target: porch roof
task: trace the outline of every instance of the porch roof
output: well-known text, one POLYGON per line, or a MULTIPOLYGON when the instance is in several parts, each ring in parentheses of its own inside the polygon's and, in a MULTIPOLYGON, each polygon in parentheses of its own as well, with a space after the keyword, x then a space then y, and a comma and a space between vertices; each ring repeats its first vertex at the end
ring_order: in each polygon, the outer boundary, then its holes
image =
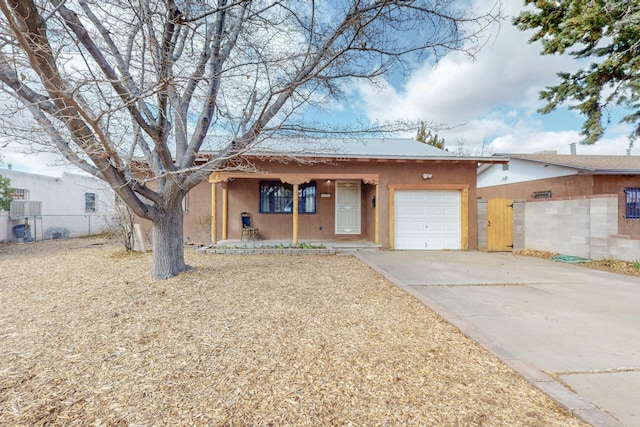
POLYGON ((209 179, 210 183, 226 182, 232 179, 241 178, 271 180, 278 179, 285 183, 294 184, 301 184, 309 182, 313 179, 341 180, 360 180, 367 184, 379 184, 379 175, 375 173, 352 174, 336 173, 268 173, 233 171, 231 172, 214 172, 210 174, 209 179))

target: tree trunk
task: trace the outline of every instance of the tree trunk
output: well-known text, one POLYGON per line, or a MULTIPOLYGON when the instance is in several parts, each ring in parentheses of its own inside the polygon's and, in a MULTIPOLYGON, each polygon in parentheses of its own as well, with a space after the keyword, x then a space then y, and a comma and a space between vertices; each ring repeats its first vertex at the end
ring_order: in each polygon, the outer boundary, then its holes
POLYGON ((152 244, 153 249, 152 260, 152 276, 156 279, 164 280, 177 275, 181 272, 188 269, 184 259, 183 236, 183 212, 181 203, 174 203, 169 205, 162 216, 161 214, 159 219, 153 223, 152 244))

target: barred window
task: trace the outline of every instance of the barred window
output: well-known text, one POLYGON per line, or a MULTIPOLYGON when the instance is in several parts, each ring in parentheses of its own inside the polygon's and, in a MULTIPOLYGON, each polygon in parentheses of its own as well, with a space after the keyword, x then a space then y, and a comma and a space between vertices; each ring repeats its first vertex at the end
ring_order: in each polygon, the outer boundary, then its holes
MULTIPOLYGON (((293 205, 293 185, 275 181, 260 181, 260 194, 259 213, 292 213, 293 205)), ((316 183, 313 181, 307 184, 303 184, 299 186, 298 195, 299 199, 298 204, 298 213, 303 214, 316 214, 316 183)))
POLYGON ((625 188, 625 218, 632 219, 640 219, 640 188, 637 187, 625 188))
POLYGON ((537 192, 533 192, 532 194, 532 198, 535 199, 539 199, 552 198, 552 192, 550 191, 539 191, 537 192))
POLYGON ((12 200, 16 200, 17 201, 22 200, 26 201, 30 200, 30 191, 27 189, 12 189, 10 196, 12 200))

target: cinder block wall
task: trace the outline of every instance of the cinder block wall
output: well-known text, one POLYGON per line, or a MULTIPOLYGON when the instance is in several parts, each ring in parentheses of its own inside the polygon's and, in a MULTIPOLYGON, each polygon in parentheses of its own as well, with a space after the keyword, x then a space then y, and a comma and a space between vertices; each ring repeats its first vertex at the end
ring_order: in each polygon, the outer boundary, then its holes
POLYGON ((634 262, 635 261, 640 261, 640 236, 614 235, 609 238, 609 245, 610 257, 612 258, 634 262))
POLYGON ((478 250, 486 251, 487 247, 487 200, 479 199, 477 202, 477 219, 478 241, 478 250))
MULTIPOLYGON (((610 258, 614 255, 611 252, 612 236, 618 233, 618 212, 619 204, 617 195, 604 195, 601 197, 590 199, 590 210, 589 214, 590 220, 590 258, 595 259, 601 259, 610 258)), ((615 257, 621 259, 626 258, 615 257)))
POLYGON ((616 195, 600 195, 587 198, 578 198, 561 200, 539 201, 530 201, 525 204, 525 248, 596 259, 611 258, 609 242, 611 236, 617 233, 617 225, 618 203, 616 195))
POLYGON ((514 200, 513 205, 513 250, 519 250, 526 249, 525 242, 525 202, 521 200, 519 201, 514 200))
POLYGON ((590 250, 589 245, 590 228, 589 213, 589 199, 573 199, 575 200, 534 201, 528 202, 525 206, 525 248, 584 257, 589 257, 590 250))

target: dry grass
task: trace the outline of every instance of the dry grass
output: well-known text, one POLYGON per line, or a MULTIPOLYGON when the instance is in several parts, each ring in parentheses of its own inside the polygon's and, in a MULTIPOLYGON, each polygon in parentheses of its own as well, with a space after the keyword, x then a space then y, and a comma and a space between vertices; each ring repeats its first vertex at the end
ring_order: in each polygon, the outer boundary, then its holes
POLYGON ((87 239, 0 246, 0 425, 292 425, 507 425, 552 426, 583 425, 544 395, 434 313, 352 257, 326 256, 240 256, 187 254, 188 262, 198 269, 158 283, 149 279, 150 255, 123 256, 112 247, 87 239))
MULTIPOLYGON (((606 271, 621 274, 635 276, 640 276, 640 261, 632 262, 614 259, 603 259, 601 260, 595 260, 576 264, 584 267, 606 271)), ((514 252, 520 255, 531 256, 548 259, 561 254, 535 250, 519 250, 514 252)))

